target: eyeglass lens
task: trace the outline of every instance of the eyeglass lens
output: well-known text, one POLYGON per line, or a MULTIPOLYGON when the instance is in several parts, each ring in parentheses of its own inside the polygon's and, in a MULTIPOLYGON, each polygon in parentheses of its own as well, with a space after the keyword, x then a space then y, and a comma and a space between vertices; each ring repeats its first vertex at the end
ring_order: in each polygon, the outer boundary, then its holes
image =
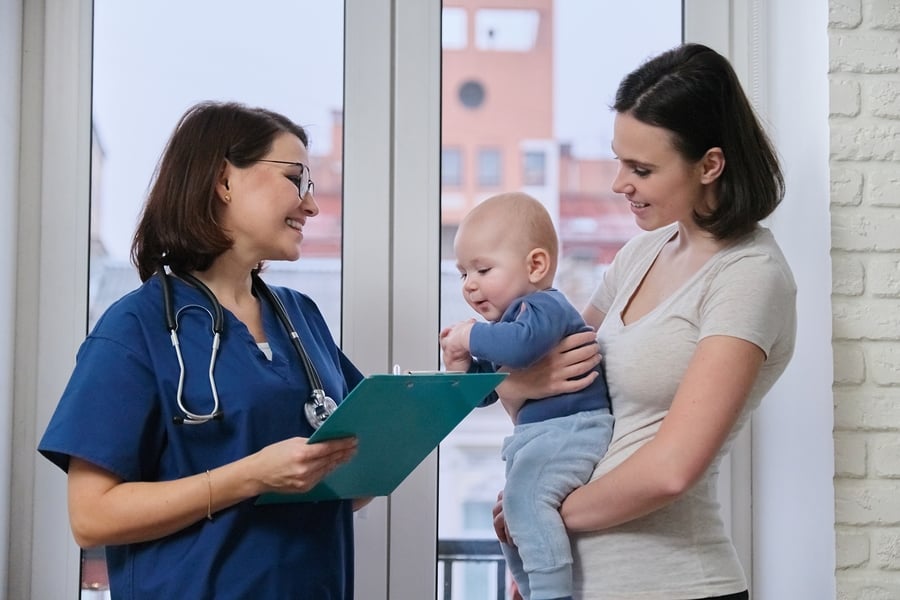
POLYGON ((290 181, 297 187, 299 196, 302 198, 308 193, 315 194, 315 185, 310 176, 310 171, 308 166, 299 162, 284 161, 268 159, 258 159, 257 162, 261 162, 291 165, 300 167, 301 171, 300 175, 296 177, 289 177, 290 181))

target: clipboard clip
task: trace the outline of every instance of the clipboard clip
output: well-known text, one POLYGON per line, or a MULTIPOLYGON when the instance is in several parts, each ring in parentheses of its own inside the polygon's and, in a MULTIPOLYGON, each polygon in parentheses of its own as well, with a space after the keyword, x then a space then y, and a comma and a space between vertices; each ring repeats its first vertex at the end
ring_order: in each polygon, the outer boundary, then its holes
POLYGON ((429 370, 421 370, 415 371, 411 370, 403 371, 398 364, 394 364, 392 371, 392 375, 426 375, 449 374, 456 375, 466 373, 462 371, 451 371, 429 370))

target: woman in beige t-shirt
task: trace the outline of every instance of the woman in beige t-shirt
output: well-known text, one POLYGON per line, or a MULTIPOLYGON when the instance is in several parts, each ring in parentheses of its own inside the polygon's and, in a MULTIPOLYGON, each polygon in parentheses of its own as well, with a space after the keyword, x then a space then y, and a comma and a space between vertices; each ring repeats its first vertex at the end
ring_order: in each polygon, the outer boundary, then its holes
MULTIPOLYGON (((783 179, 775 153, 726 59, 704 45, 684 44, 649 60, 623 79, 616 96, 613 149, 621 165, 612 188, 629 202, 638 225, 646 232, 628 243, 617 255, 582 315, 596 329, 616 421, 611 444, 589 483, 571 493, 560 510, 573 539, 577 598, 583 600, 739 600, 748 598, 747 583, 721 519, 715 491, 720 460, 749 415, 784 370, 793 352, 796 326, 795 285, 791 271, 771 233, 758 224, 776 208, 783 196, 783 179)), ((507 410, 514 416, 525 394, 544 396, 585 386, 590 378, 574 380, 599 360, 590 333, 569 337, 550 358, 526 371, 513 373, 499 390, 507 410)), ((504 518, 499 503, 494 514, 499 538, 505 539, 504 518)))

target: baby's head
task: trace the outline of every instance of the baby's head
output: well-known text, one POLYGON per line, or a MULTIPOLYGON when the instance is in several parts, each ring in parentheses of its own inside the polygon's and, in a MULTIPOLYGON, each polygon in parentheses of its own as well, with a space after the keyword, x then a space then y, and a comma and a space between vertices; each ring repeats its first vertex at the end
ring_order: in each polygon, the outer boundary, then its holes
POLYGON ((514 192, 500 194, 489 198, 478 205, 467 214, 461 223, 455 238, 454 246, 465 299, 476 311, 489 321, 497 321, 515 299, 526 294, 551 287, 557 267, 558 241, 551 217, 542 204, 527 194, 514 192))

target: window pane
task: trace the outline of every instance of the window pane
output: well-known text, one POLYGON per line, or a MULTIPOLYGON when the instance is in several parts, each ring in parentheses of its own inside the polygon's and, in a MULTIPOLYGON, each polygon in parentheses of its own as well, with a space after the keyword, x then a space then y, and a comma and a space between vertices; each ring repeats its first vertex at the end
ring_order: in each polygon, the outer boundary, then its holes
POLYGON ((544 152, 536 151, 525 151, 523 158, 523 186, 541 186, 545 185, 546 179, 545 175, 546 167, 546 156, 544 152))
POLYGON ((445 187, 456 187, 460 186, 462 179, 462 159, 460 150, 457 148, 443 148, 441 154, 441 184, 445 187))
POLYGON ((442 28, 442 47, 450 49, 457 49, 466 47, 468 37, 467 32, 466 13, 463 9, 453 8, 448 8, 443 11, 441 24, 442 28))
POLYGON ((492 51, 515 51, 526 52, 531 50, 535 45, 540 21, 540 16, 537 10, 503 9, 479 9, 475 11, 476 46, 479 50, 492 51))
POLYGON ((498 149, 491 148, 489 149, 480 149, 478 152, 478 182, 480 187, 495 187, 500 185, 502 181, 502 176, 501 151, 498 149))
MULTIPOLYGON (((469 44, 442 44, 442 148, 456 148, 474 159, 474 169, 462 171, 459 186, 442 188, 442 252, 441 327, 478 315, 463 301, 452 249, 456 228, 467 211, 493 192, 523 190, 544 202, 557 224, 562 251, 555 284, 581 309, 616 251, 638 231, 625 201, 609 189, 617 168, 610 149, 613 116, 609 109, 619 80, 647 57, 681 42, 681 0, 656 0, 637 12, 632 6, 586 0, 524 0, 513 10, 497 9, 485 0, 445 0, 442 5, 459 21, 464 10, 471 32, 469 44), (479 85, 479 103, 459 94, 462 87, 473 82, 479 85)), ((496 542, 493 532, 474 513, 484 511, 489 525, 490 510, 504 482, 504 466, 500 456, 501 443, 513 429, 504 410, 497 405, 477 409, 443 442, 439 470, 439 546, 446 548, 474 548, 496 542)), ((483 593, 483 585, 504 586, 506 578, 488 577, 474 549, 468 559, 461 550, 452 561, 452 594, 446 595, 447 584, 438 587, 438 599, 498 598, 496 587, 483 593)))
MULTIPOLYGON (((279 111, 305 127, 310 135, 310 168, 320 212, 306 227, 301 260, 294 263, 270 262, 263 277, 271 284, 291 286, 311 296, 320 307, 336 339, 340 338, 341 285, 343 70, 343 3, 306 0, 260 0, 250 9, 242 0, 143 0, 124 3, 114 0, 94 0, 93 142, 91 209, 90 327, 114 299, 140 284, 129 258, 131 238, 156 162, 177 120, 188 107, 202 100, 229 100, 279 111)), ((93 550, 83 554, 82 599, 108 598, 104 553, 93 550)))

